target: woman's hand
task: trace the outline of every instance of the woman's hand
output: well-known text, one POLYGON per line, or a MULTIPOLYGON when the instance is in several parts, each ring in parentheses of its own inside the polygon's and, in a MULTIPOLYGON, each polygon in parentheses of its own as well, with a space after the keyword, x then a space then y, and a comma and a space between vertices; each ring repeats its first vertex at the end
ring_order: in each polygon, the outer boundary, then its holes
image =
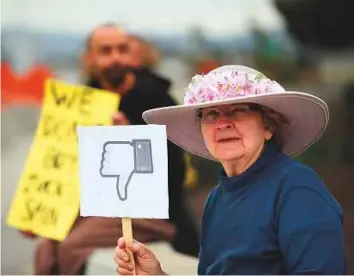
POLYGON ((122 112, 119 111, 115 113, 112 117, 112 121, 113 125, 129 125, 129 121, 125 114, 122 112))
POLYGON ((135 269, 136 275, 161 275, 166 274, 162 271, 160 263, 157 259, 154 253, 143 244, 135 241, 131 244, 129 243, 127 244, 123 237, 118 240, 116 250, 115 260, 118 266, 117 271, 120 275, 133 275, 135 269), (128 254, 126 253, 126 249, 130 250, 134 254, 135 267, 133 265, 129 258, 128 254))

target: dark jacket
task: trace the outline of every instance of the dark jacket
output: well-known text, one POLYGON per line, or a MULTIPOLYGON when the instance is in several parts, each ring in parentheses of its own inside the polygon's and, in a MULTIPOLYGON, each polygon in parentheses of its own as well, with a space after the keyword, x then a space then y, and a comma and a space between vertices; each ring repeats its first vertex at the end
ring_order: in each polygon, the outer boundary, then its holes
MULTIPOLYGON (((184 184, 186 168, 184 157, 184 153, 182 149, 168 140, 168 174, 169 196, 169 208, 170 220, 177 226, 177 236, 173 244, 176 250, 180 252, 197 256, 199 251, 198 233, 196 229, 194 221, 188 206, 184 189, 184 184)), ((161 77, 147 69, 139 69, 134 72, 136 76, 136 86, 121 99, 119 106, 119 111, 123 112, 127 117, 131 125, 144 125, 146 124, 142 118, 142 113, 149 109, 176 105, 175 100, 169 95, 170 81, 161 77)), ((99 82, 92 80, 87 84, 92 87, 101 88, 99 82)))

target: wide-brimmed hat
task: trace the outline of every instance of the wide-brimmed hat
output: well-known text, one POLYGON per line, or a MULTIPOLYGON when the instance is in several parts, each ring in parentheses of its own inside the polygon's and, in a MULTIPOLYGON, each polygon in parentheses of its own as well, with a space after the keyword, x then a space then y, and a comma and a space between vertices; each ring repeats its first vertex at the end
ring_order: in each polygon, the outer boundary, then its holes
POLYGON ((185 92, 184 105, 157 108, 145 111, 142 116, 148 124, 166 125, 168 139, 189 152, 208 159, 214 160, 206 147, 200 128, 200 122, 197 116, 198 110, 205 107, 244 103, 254 103, 271 109, 281 114, 287 118, 288 124, 280 129, 284 144, 283 152, 291 156, 298 155, 312 145, 324 132, 327 126, 329 118, 329 112, 327 104, 319 98, 307 93, 292 91, 287 91, 275 81, 269 79, 261 73, 251 68, 238 65, 228 65, 217 68, 205 75, 197 75, 193 78, 185 92))

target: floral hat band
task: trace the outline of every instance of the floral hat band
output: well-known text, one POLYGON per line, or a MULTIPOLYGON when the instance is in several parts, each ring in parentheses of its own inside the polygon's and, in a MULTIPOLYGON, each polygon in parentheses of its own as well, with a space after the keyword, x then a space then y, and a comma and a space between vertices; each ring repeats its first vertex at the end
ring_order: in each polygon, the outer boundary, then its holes
POLYGON ((312 94, 298 91, 286 90, 276 82, 268 78, 260 72, 252 68, 241 65, 225 65, 215 69, 204 75, 197 75, 193 77, 185 92, 184 104, 174 106, 157 108, 145 111, 142 116, 148 124, 166 125, 168 139, 189 152, 208 159, 215 160, 207 148, 196 115, 200 109, 217 105, 245 103, 250 103, 262 106, 284 116, 287 120, 287 126, 280 129, 283 142, 282 152, 294 156, 299 154, 308 148, 320 138, 328 125, 329 113, 327 104, 321 99, 312 94))
POLYGON ((193 77, 185 92, 184 104, 187 105, 198 103, 212 102, 222 100, 254 95, 273 93, 285 92, 284 88, 276 82, 267 78, 261 73, 246 72, 241 70, 228 70, 224 71, 212 71, 205 75, 197 75, 193 77))
POLYGON ((167 136, 169 140, 191 153, 208 159, 215 160, 207 148, 196 115, 201 108, 218 105, 245 103, 250 103, 266 107, 287 118, 287 126, 280 128, 283 144, 282 151, 288 155, 295 156, 307 149, 321 137, 327 127, 329 118, 329 112, 327 104, 321 99, 311 94, 298 91, 286 90, 276 82, 268 78, 260 72, 252 68, 241 65, 225 65, 215 69, 207 74, 194 76, 185 92, 184 104, 175 106, 155 108, 144 112, 143 119, 149 124, 167 125, 167 136))

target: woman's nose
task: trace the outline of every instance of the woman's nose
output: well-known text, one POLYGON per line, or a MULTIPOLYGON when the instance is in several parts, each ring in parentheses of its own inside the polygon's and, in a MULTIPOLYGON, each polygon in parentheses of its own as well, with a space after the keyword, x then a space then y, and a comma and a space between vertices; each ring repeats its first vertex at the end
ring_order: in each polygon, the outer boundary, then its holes
POLYGON ((217 118, 216 125, 219 130, 227 129, 225 128, 230 128, 232 127, 232 123, 228 119, 223 117, 222 115, 218 120, 217 118))

